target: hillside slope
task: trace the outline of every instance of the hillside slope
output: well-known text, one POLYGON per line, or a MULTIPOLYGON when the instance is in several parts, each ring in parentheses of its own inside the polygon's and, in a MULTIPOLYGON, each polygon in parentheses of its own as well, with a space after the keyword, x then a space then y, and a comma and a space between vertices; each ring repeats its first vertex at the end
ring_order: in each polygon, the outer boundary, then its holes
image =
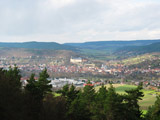
POLYGON ((67 43, 64 45, 68 45, 81 48, 86 49, 90 49, 105 50, 116 50, 122 47, 127 46, 139 46, 148 45, 153 43, 160 42, 160 40, 136 40, 134 41, 99 41, 93 42, 77 43, 67 43))
POLYGON ((39 49, 43 49, 58 50, 76 50, 76 48, 68 45, 59 44, 55 42, 24 42, 22 43, 0 43, 0 47, 15 48, 24 48, 39 49))
POLYGON ((73 52, 74 51, 62 50, 49 50, 35 49, 19 48, 0 48, 0 56, 9 57, 22 57, 37 56, 43 57, 46 56, 54 57, 57 58, 55 57, 60 58, 64 58, 68 57, 68 58, 72 56, 77 56, 77 53, 73 52))
POLYGON ((128 55, 126 54, 134 55, 143 54, 147 53, 160 52, 160 42, 156 43, 153 43, 149 45, 143 46, 129 46, 121 48, 116 51, 116 54, 124 54, 128 55))

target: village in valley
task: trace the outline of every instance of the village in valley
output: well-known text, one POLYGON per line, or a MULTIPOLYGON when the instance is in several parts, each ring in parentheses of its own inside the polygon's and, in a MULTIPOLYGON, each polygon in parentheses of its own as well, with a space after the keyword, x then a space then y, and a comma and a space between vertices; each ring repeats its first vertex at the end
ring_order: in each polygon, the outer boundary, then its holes
MULTIPOLYGON (((90 80, 93 86, 97 86, 103 84, 111 83, 126 84, 124 83, 137 85, 141 82, 143 82, 145 88, 150 89, 154 89, 158 91, 160 87, 160 67, 158 66, 155 68, 151 68, 151 66, 148 66, 148 68, 139 68, 131 67, 128 65, 115 61, 98 62, 92 61, 88 59, 80 57, 74 57, 72 56, 68 59, 64 59, 62 58, 56 61, 54 57, 47 57, 41 58, 38 56, 29 56, 25 58, 7 57, 0 57, 0 67, 7 70, 10 67, 14 67, 15 64, 20 70, 22 74, 22 79, 21 77, 22 85, 26 86, 28 80, 31 73, 35 73, 36 74, 35 79, 38 79, 38 75, 45 67, 50 75, 49 81, 50 79, 53 89, 57 89, 61 88, 66 84, 73 84, 77 87, 84 87, 86 84, 88 80, 90 80), (36 60, 39 59, 38 61, 36 60), (138 76, 139 78, 136 77, 138 76)), ((160 59, 159 58, 153 58, 151 59, 158 60, 160 59)))

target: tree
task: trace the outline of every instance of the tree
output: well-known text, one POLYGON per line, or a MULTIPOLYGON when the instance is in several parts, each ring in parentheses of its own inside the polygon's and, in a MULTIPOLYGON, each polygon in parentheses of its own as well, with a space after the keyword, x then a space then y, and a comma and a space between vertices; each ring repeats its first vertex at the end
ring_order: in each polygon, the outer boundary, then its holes
POLYGON ((142 112, 140 111, 140 107, 138 103, 138 100, 142 100, 142 98, 144 95, 142 91, 141 91, 143 88, 141 83, 136 89, 126 90, 127 95, 126 95, 124 100, 125 104, 126 109, 127 108, 125 113, 126 115, 126 119, 129 120, 127 119, 132 120, 136 120, 134 119, 138 120, 141 120, 142 118, 142 112))
POLYGON ((50 80, 48 80, 49 76, 47 72, 47 69, 45 69, 39 74, 39 78, 37 82, 34 78, 34 76, 36 75, 32 74, 29 80, 28 81, 27 79, 28 83, 26 86, 26 90, 34 97, 35 97, 40 100, 43 100, 44 96, 49 92, 51 92, 52 85, 48 84, 50 83, 50 80))
POLYGON ((47 71, 46 67, 39 75, 39 78, 37 84, 37 88, 39 89, 39 93, 40 93, 42 98, 49 92, 51 92, 52 85, 48 84, 52 81, 48 80, 49 76, 47 72, 47 71))
POLYGON ((69 90, 69 85, 67 84, 65 85, 64 85, 62 89, 57 92, 60 93, 63 95, 61 96, 67 97, 69 90))
POLYGON ((68 111, 67 112, 67 118, 70 120, 90 120, 91 119, 91 115, 90 111, 87 106, 87 104, 81 97, 82 92, 79 92, 79 93, 76 99, 75 98, 73 102, 72 100, 71 106, 70 104, 68 111))
POLYGON ((20 80, 21 78, 20 71, 16 65, 15 64, 14 68, 9 67, 9 68, 8 72, 7 70, 4 70, 5 74, 8 79, 12 79, 10 80, 10 84, 11 84, 13 85, 11 86, 16 88, 14 89, 21 90, 21 84, 20 80))
POLYGON ((76 87, 72 84, 70 87, 67 83, 65 86, 63 86, 62 90, 60 90, 57 92, 62 94, 62 95, 66 100, 66 107, 67 111, 70 111, 66 113, 66 117, 69 119, 73 117, 71 117, 72 115, 70 114, 72 114, 70 110, 71 108, 72 110, 71 105, 71 103, 77 98, 79 91, 74 88, 76 87))
POLYGON ((106 120, 125 120, 124 117, 125 117, 123 113, 123 108, 122 110, 123 106, 123 96, 120 95, 116 93, 114 88, 111 84, 108 90, 107 95, 108 96, 106 96, 104 108, 106 116, 106 120))
POLYGON ((39 79, 36 81, 34 78, 34 76, 36 75, 32 74, 29 80, 28 81, 27 79, 28 83, 25 88, 26 92, 26 94, 28 94, 26 98, 28 100, 26 100, 29 117, 30 116, 32 117, 29 119, 36 119, 38 120, 40 117, 40 111, 42 110, 43 106, 43 101, 45 96, 50 92, 52 87, 49 83, 51 82, 47 79, 49 76, 47 72, 47 69, 44 70, 39 74, 39 79))
POLYGON ((55 97, 54 98, 52 94, 48 94, 45 96, 45 100, 43 102, 43 108, 40 113, 40 120, 66 120, 66 102, 65 98, 61 96, 55 97))
POLYGON ((95 99, 96 94, 95 91, 94 87, 89 80, 86 85, 83 89, 83 91, 81 95, 81 98, 85 101, 86 101, 87 104, 88 102, 88 107, 92 105, 91 104, 95 99))
POLYGON ((14 120, 19 120, 23 119, 23 115, 24 116, 22 107, 23 103, 23 95, 21 91, 21 85, 20 78, 21 80, 20 72, 16 66, 13 68, 10 67, 8 71, 6 70, 0 69, 0 119, 3 120, 11 120, 16 119, 14 120))
POLYGON ((93 111, 94 114, 92 118, 94 120, 106 120, 106 114, 104 109, 105 101, 107 97, 107 90, 105 86, 104 85, 103 83, 102 85, 99 89, 96 95, 95 100, 92 111, 93 111))
POLYGON ((150 107, 149 108, 146 115, 145 116, 146 120, 159 120, 160 118, 160 96, 157 96, 157 100, 156 100, 154 105, 150 107))
MULTIPOLYGON (((76 97, 72 94, 72 97, 76 98, 71 102, 71 103, 69 107, 68 112, 67 111, 70 120, 91 120, 93 113, 92 114, 93 104, 95 100, 95 96, 96 94, 93 86, 92 86, 90 82, 89 81, 85 87, 84 87, 82 91, 78 91, 80 92, 76 95, 78 97, 76 97)), ((75 89, 73 88, 71 89, 74 89, 70 91, 72 91, 75 89)), ((76 93, 72 92, 73 93, 75 94, 76 93)))

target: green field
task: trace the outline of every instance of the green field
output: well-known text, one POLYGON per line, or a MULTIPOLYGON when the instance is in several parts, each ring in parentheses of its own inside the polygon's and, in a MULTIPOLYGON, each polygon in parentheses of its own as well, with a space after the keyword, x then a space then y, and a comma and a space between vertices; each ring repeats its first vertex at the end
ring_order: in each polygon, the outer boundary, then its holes
MULTIPOLYGON (((147 90, 143 89, 144 97, 143 96, 142 100, 139 101, 139 104, 144 115, 147 111, 148 107, 153 105, 156 100, 156 95, 159 94, 160 94, 160 92, 157 92, 153 90, 147 90)), ((113 86, 115 89, 117 93, 121 94, 125 94, 125 90, 135 89, 137 86, 133 85, 119 84, 113 84, 113 86)), ((57 93, 53 93, 55 97, 56 96, 60 96, 61 95, 57 93)), ((98 89, 102 86, 99 86, 95 87, 95 90, 98 91, 98 89)), ((107 88, 111 86, 109 84, 104 86, 108 87, 107 88)))
MULTIPOLYGON (((147 110, 149 106, 153 105, 156 99, 156 95, 159 94, 160 94, 160 92, 157 92, 153 90, 147 90, 143 89, 144 97, 143 96, 142 100, 139 101, 139 103, 141 107, 141 109, 145 111, 146 110, 147 110)), ((129 85, 123 84, 125 85, 121 84, 113 84, 113 87, 115 87, 116 92, 120 94, 125 94, 125 90, 133 89, 137 87, 138 86, 133 85, 129 85)), ((96 91, 101 87, 99 86, 95 88, 96 90, 96 91)), ((110 85, 106 85, 107 89, 109 86, 110 85)))

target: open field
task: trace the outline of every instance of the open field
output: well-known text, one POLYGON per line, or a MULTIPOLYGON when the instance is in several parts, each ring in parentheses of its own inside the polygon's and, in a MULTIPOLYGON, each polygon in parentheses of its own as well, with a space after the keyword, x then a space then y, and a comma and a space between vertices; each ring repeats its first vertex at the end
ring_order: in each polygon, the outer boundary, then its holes
MULTIPOLYGON (((144 97, 139 102, 140 105, 142 110, 147 110, 149 106, 153 105, 156 99, 156 95, 159 94, 160 94, 160 92, 157 92, 153 90, 147 90, 143 89, 144 97)), ((116 92, 120 94, 125 94, 125 90, 133 89, 137 87, 138 86, 133 85, 119 84, 113 84, 113 87, 115 87, 116 92)), ((95 88, 96 90, 96 91, 101 87, 99 86, 95 88)), ((110 85, 106 85, 107 89, 109 86, 110 85)))
MULTIPOLYGON (((147 90, 143 89, 144 97, 143 96, 142 100, 139 101, 140 107, 141 105, 141 109, 143 113, 144 114, 145 114, 149 106, 152 106, 156 100, 156 95, 159 94, 160 94, 160 92, 157 92, 153 90, 147 90)), ((113 86, 115 89, 117 93, 121 94, 125 94, 125 90, 135 89, 137 86, 133 85, 119 84, 113 84, 113 86)), ((60 96, 61 95, 57 93, 53 93, 55 97, 56 96, 60 96)), ((98 91, 98 89, 102 86, 99 86, 95 87, 95 90, 98 91)), ((111 86, 109 84, 104 86, 108 87, 107 88, 111 86)))

